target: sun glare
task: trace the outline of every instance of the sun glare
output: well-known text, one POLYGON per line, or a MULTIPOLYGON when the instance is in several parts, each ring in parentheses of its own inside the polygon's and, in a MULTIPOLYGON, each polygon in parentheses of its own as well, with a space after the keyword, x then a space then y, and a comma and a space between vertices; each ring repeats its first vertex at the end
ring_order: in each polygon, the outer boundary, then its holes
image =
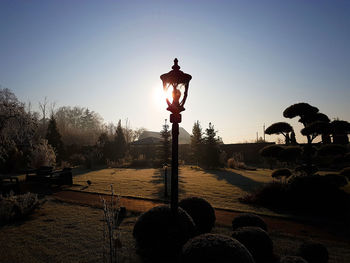
POLYGON ((158 85, 156 85, 154 89, 153 95, 155 103, 159 109, 163 109, 167 107, 166 99, 168 98, 171 103, 172 99, 172 88, 169 88, 166 93, 163 91, 163 87, 158 85))

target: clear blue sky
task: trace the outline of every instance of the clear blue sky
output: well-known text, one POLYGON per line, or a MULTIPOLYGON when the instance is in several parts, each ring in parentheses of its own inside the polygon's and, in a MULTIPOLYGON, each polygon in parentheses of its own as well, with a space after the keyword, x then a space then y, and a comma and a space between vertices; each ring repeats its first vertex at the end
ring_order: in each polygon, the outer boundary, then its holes
POLYGON ((169 71, 176 56, 183 71, 192 75, 182 126, 190 132, 194 121, 199 120, 204 128, 213 123, 225 143, 238 142, 255 139, 257 130, 262 135, 262 125, 285 120, 294 125, 296 121, 283 119, 282 112, 289 105, 299 102, 307 102, 317 107, 331 118, 350 119, 350 1, 297 1, 100 1, 32 1, 0 0, 0 85, 10 89, 24 102, 31 101, 34 106, 46 96, 58 106, 77 105, 87 107, 101 114, 106 122, 129 118, 133 127, 144 127, 150 130, 160 130, 165 118, 170 118, 164 101, 159 101, 161 86, 160 75, 169 71))

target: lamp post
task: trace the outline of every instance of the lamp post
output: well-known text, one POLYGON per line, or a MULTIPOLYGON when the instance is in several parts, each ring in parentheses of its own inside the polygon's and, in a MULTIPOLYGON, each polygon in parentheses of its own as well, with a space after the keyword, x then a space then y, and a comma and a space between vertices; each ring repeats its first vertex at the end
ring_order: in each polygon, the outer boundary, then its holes
POLYGON ((171 209, 174 214, 178 213, 177 212, 178 206, 178 146, 179 124, 181 121, 181 112, 185 110, 184 105, 186 101, 188 92, 189 83, 192 78, 192 76, 181 71, 178 62, 177 58, 175 58, 174 63, 172 70, 167 73, 160 76, 163 83, 163 88, 166 93, 170 89, 172 89, 172 99, 171 103, 168 97, 166 100, 168 106, 167 110, 171 112, 170 117, 170 121, 172 124, 172 152, 171 175, 171 209))

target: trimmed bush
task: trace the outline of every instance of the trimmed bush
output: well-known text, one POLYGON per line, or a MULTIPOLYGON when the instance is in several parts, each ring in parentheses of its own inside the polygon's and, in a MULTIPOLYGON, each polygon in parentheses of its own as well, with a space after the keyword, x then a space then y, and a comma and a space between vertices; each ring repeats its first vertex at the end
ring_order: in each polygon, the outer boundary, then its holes
POLYGON ((345 208, 350 206, 350 195, 339 187, 345 183, 344 179, 336 175, 331 175, 322 176, 318 174, 313 175, 306 176, 294 176, 290 178, 286 184, 276 181, 265 185, 254 193, 249 194, 239 200, 243 202, 256 205, 260 205, 271 209, 275 209, 280 212, 286 211, 286 212, 323 215, 330 217, 350 217, 350 211, 345 208))
POLYGON ((213 227, 215 223, 216 218, 214 209, 209 202, 202 198, 196 197, 191 197, 182 200, 179 202, 179 206, 187 212, 192 218, 193 219, 196 226, 196 233, 198 234, 209 233, 213 227))
POLYGON ((184 246, 182 250, 181 263, 192 263, 194 262, 209 263, 215 262, 226 263, 238 262, 243 263, 254 263, 254 260, 249 252, 241 243, 234 239, 227 236, 216 234, 211 234, 207 233, 196 237, 188 241, 184 246))
POLYGON ((303 257, 296 256, 285 256, 281 258, 280 263, 309 263, 302 258, 303 257))
POLYGON ((259 227, 241 227, 233 232, 232 237, 236 239, 246 247, 253 257, 256 263, 277 262, 277 258, 273 252, 273 243, 267 232, 259 227))
POLYGON ((251 226, 255 227, 259 227, 264 230, 267 231, 267 226, 263 219, 257 215, 249 213, 244 213, 234 218, 232 222, 232 227, 234 231, 239 228, 244 227, 251 226))
POLYGON ((287 147, 286 147, 279 153, 278 158, 280 161, 289 162, 294 162, 299 158, 300 158, 302 150, 299 146, 289 146, 287 147))
POLYGON ((278 178, 279 180, 282 176, 283 177, 287 178, 291 176, 292 174, 290 170, 286 168, 282 168, 280 169, 274 170, 271 175, 274 178, 278 178))
POLYGON ((327 249, 323 244, 312 242, 308 242, 301 245, 298 250, 298 255, 304 259, 309 263, 327 263, 329 258, 328 250, 327 249))
POLYGON ((276 145, 270 145, 266 146, 260 150, 260 155, 263 157, 267 157, 278 158, 278 157, 282 150, 283 152, 283 147, 276 145))
POLYGON ((172 212, 169 206, 161 206, 155 207, 144 213, 137 219, 133 231, 133 235, 136 240, 137 252, 144 258, 153 260, 165 257, 176 257, 183 245, 194 235, 195 225, 191 217, 183 209, 179 207, 177 216, 173 216, 172 212))
POLYGON ((344 145, 336 144, 327 144, 327 145, 320 146, 322 147, 318 150, 318 155, 323 156, 330 156, 341 155, 345 155, 347 151, 346 147, 344 145))

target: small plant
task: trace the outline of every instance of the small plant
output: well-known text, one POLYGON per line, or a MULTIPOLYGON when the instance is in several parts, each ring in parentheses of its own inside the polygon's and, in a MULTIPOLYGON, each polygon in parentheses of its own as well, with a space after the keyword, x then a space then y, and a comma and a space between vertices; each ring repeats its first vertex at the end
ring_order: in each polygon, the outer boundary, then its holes
POLYGON ((118 250, 121 246, 119 225, 120 219, 119 220, 120 210, 120 196, 114 194, 113 186, 111 184, 111 197, 109 201, 108 201, 100 196, 101 201, 103 206, 103 262, 115 263, 119 261, 118 258, 118 250))
POLYGON ((3 197, 5 196, 0 195, 0 225, 12 222, 16 220, 23 219, 29 215, 37 208, 42 204, 38 199, 37 194, 28 193, 21 195, 14 195, 12 191, 9 196, 3 197))
POLYGON ((236 159, 237 158, 232 157, 227 160, 227 164, 228 168, 239 169, 246 169, 247 167, 244 162, 236 159))

